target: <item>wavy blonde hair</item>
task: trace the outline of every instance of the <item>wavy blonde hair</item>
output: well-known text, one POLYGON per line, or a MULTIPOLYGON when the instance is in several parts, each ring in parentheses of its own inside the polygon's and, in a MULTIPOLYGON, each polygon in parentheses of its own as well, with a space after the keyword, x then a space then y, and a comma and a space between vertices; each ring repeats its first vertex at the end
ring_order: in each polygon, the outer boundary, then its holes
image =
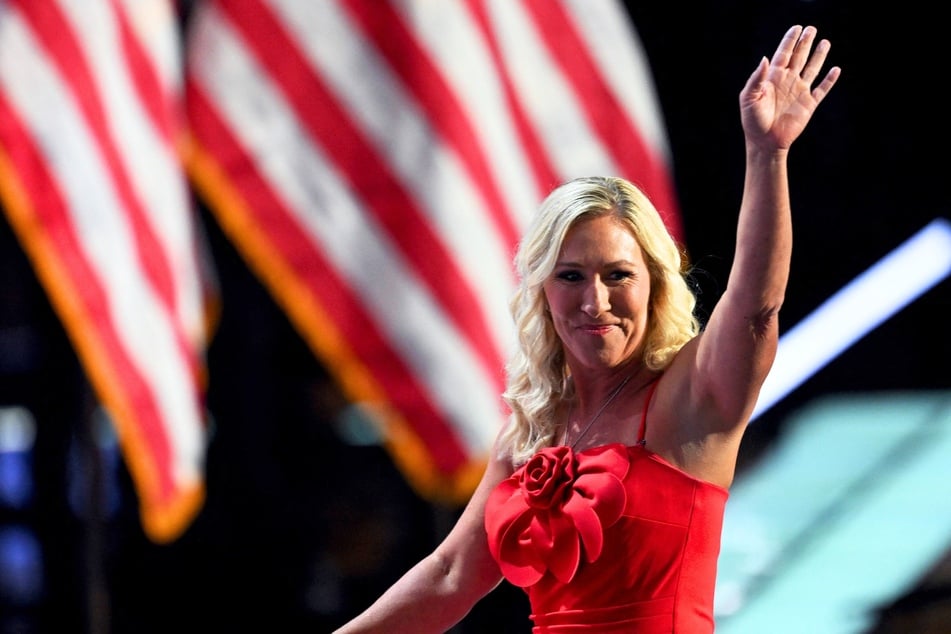
POLYGON ((666 369, 679 349, 699 333, 700 325, 694 313, 696 298, 689 286, 686 257, 669 233, 658 211, 643 192, 629 181, 614 177, 583 177, 566 182, 552 191, 543 202, 519 245, 514 261, 519 283, 509 304, 517 332, 517 345, 506 367, 507 383, 503 398, 511 410, 510 419, 499 445, 500 453, 519 465, 540 449, 552 445, 557 427, 556 412, 568 389, 568 371, 563 347, 546 307, 543 285, 552 273, 567 232, 580 220, 610 214, 622 221, 630 230, 643 252, 651 280, 649 304, 650 316, 643 355, 644 366, 656 371, 666 369))

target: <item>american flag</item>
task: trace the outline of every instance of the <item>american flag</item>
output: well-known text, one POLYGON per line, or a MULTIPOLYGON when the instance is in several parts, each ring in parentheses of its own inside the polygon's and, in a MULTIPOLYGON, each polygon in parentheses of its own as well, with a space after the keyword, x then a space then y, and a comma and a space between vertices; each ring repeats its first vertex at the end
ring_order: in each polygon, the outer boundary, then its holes
POLYGON ((209 278, 179 151, 185 128, 182 91, 183 68, 179 16, 169 0, 10 0, 0 4, 0 202, 67 331, 93 387, 111 417, 139 496, 144 531, 157 542, 173 540, 186 528, 203 502, 206 435, 203 388, 205 380, 204 355, 209 323, 207 296, 209 278))
POLYGON ((505 413, 501 400, 505 361, 513 339, 507 304, 514 285, 511 262, 520 233, 542 197, 554 186, 571 177, 594 174, 622 175, 644 186, 678 238, 681 232, 665 132, 646 59, 623 5, 614 0, 209 0, 195 4, 186 35, 186 100, 192 136, 188 162, 191 179, 219 223, 347 395, 373 412, 396 462, 421 494, 435 500, 462 500, 471 493, 505 413))

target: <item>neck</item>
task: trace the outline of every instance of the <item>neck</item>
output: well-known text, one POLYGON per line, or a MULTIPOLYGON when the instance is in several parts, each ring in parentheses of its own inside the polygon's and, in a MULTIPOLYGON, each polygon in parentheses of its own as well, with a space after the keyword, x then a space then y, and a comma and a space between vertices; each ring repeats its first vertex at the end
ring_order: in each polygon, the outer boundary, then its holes
POLYGON ((573 448, 586 434, 589 430, 613 401, 617 398, 631 379, 634 374, 627 374, 621 381, 604 399, 595 413, 586 425, 582 428, 577 436, 569 444, 569 434, 571 426, 573 403, 569 406, 568 419, 566 423, 563 444, 573 448))

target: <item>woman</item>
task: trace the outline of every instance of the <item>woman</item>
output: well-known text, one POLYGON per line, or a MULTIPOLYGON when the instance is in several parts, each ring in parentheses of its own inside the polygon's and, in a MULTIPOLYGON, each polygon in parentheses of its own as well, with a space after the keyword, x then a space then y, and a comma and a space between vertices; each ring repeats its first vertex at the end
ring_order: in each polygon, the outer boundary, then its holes
POLYGON ((521 285, 511 303, 520 343, 509 365, 505 398, 512 411, 480 483, 456 525, 440 545, 340 632, 446 632, 504 578, 529 593, 535 632, 712 632, 714 587, 724 509, 741 439, 777 349, 779 311, 787 284, 791 247, 791 220, 787 172, 787 153, 840 75, 835 66, 814 87, 830 47, 826 39, 814 44, 815 28, 795 26, 787 31, 771 60, 763 59, 738 95, 746 149, 746 178, 737 231, 737 248, 727 287, 702 331, 693 314, 695 302, 683 275, 680 253, 649 200, 635 186, 618 178, 583 178, 566 183, 550 194, 522 241, 516 260, 521 285))

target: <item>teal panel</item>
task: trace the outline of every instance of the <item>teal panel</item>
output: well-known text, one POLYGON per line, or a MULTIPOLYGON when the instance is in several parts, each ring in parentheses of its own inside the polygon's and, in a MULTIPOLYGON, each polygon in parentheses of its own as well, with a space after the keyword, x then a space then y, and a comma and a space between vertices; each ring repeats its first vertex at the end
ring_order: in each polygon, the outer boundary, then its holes
POLYGON ((783 434, 753 468, 746 470, 733 485, 727 507, 719 568, 716 607, 718 634, 789 633, 832 634, 863 633, 873 622, 873 610, 910 589, 951 546, 951 392, 900 392, 826 397, 803 409, 786 423, 783 434))

